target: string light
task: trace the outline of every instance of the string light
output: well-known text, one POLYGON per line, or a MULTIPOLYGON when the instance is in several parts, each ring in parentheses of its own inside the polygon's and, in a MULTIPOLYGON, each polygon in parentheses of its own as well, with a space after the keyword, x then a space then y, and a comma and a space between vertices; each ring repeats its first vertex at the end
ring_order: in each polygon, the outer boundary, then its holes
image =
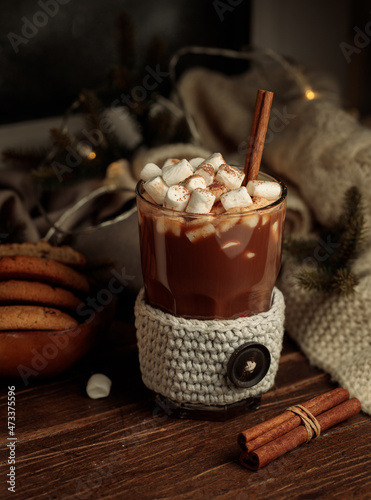
POLYGON ((316 91, 315 93, 312 89, 308 89, 305 91, 305 95, 306 99, 311 100, 315 99, 316 97, 316 91))

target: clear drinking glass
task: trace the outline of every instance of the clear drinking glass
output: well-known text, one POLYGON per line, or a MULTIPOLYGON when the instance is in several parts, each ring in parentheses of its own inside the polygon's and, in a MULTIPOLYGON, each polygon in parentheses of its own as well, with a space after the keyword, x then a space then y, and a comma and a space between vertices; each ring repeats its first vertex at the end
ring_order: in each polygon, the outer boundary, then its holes
POLYGON ((183 212, 178 212, 156 205, 147 199, 142 182, 137 184, 137 200, 140 234, 141 261, 146 297, 149 304, 166 312, 187 318, 202 319, 231 319, 267 311, 270 307, 272 291, 279 271, 281 261, 283 230, 286 208, 286 187, 284 183, 264 173, 259 173, 259 179, 277 182, 281 185, 281 195, 279 199, 266 206, 253 209, 246 209, 218 214, 190 214, 183 212))

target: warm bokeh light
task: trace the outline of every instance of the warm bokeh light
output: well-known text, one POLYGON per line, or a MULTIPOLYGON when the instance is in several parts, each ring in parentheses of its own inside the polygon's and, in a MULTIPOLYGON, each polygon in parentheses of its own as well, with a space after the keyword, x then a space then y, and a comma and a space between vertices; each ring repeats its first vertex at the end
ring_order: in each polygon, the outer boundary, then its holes
POLYGON ((305 95, 306 99, 311 100, 315 99, 316 95, 316 94, 313 90, 309 89, 308 88, 305 92, 305 95))

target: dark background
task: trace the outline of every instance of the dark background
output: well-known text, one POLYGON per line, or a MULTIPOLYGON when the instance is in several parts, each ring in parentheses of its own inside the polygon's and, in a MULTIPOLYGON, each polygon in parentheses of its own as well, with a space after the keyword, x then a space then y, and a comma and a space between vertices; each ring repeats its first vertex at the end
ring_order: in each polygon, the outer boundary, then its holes
POLYGON ((59 0, 67 3, 61 4, 56 0, 1 0, 0 9, 0 124, 61 114, 74 100, 82 88, 95 88, 105 80, 112 66, 118 63, 116 22, 119 13, 125 11, 129 13, 135 27, 135 45, 136 63, 140 65, 152 37, 160 37, 166 45, 169 55, 186 44, 240 49, 254 42, 252 25, 254 6, 258 5, 261 12, 259 29, 264 29, 264 23, 277 29, 276 40, 285 42, 281 46, 287 51, 303 57, 303 63, 308 54, 323 69, 330 67, 334 56, 342 58, 340 76, 346 107, 356 107, 363 116, 371 113, 370 75, 371 43, 365 43, 364 47, 352 56, 352 63, 346 64, 339 50, 339 44, 343 41, 354 43, 354 26, 362 29, 371 19, 371 0, 318 0, 311 2, 288 0, 281 1, 256 0, 59 0), (41 10, 39 1, 56 5, 57 13, 49 16, 45 25, 37 27, 37 33, 25 43, 20 43, 15 51, 9 38, 22 35, 25 19, 43 24, 43 16, 36 16, 41 10), (334 29, 341 24, 341 32, 334 29))
POLYGON ((119 13, 125 11, 131 16, 135 29, 136 62, 140 64, 153 37, 159 37, 165 42, 169 54, 188 44, 238 49, 249 43, 250 1, 244 0, 232 11, 226 11, 222 21, 211 0, 160 0, 152 1, 130 0, 71 0, 64 5, 58 4, 59 10, 27 43, 21 43, 16 54, 9 39, 9 32, 22 36, 23 16, 32 21, 37 12, 42 10, 36 0, 6 0, 1 2, 0 30, 1 36, 0 56, 1 68, 0 85, 1 123, 10 122, 37 117, 60 114, 74 99, 81 88, 91 88, 100 85, 112 66, 118 62, 116 22, 119 13))

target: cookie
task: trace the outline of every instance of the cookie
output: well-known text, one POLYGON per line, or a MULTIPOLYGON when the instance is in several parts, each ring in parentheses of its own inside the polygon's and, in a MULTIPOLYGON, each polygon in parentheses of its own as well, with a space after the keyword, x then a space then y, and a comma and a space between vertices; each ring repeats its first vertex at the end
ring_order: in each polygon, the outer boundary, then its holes
POLYGON ((47 241, 40 241, 36 243, 30 242, 21 243, 21 244, 16 243, 0 244, 0 257, 9 257, 18 255, 34 257, 47 258, 62 263, 62 264, 80 268, 84 266, 86 262, 84 255, 83 255, 72 248, 68 246, 61 246, 59 247, 50 245, 47 241))
POLYGON ((11 280, 9 281, 0 281, 0 304, 37 304, 47 306, 53 306, 71 310, 75 310, 82 301, 70 291, 44 283, 16 280, 11 280))
POLYGON ((47 283, 87 294, 89 291, 89 282, 85 276, 73 269, 53 260, 39 257, 22 256, 18 256, 0 258, 0 281, 15 279, 33 281, 39 281, 47 283))
POLYGON ((11 306, 0 306, 0 331, 19 330, 65 330, 75 328, 79 323, 69 315, 60 311, 57 309, 38 306, 29 306, 13 305, 11 306))

